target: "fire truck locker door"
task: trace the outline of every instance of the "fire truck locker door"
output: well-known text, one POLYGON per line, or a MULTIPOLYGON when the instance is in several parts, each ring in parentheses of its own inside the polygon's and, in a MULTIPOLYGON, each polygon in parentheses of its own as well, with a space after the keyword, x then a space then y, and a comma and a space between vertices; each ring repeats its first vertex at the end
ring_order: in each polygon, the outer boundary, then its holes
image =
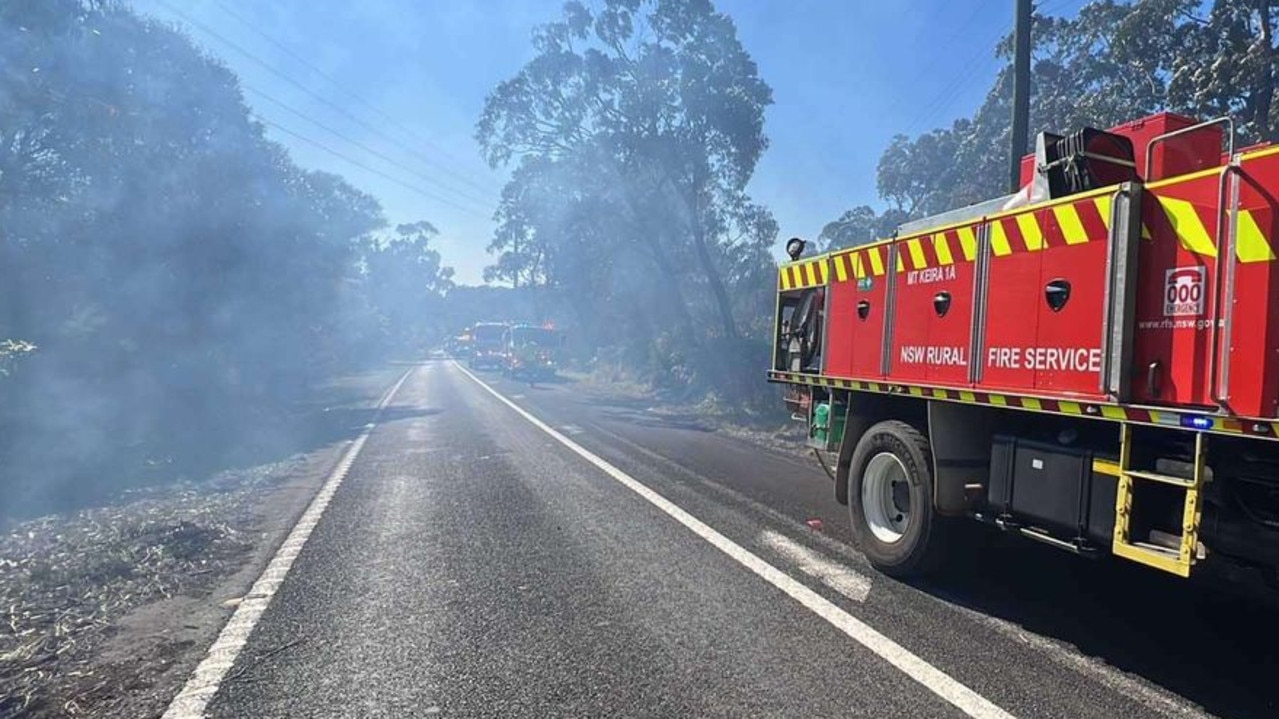
POLYGON ((1119 190, 1038 211, 1035 225, 1043 230, 1043 262, 1040 279, 1044 294, 1040 302, 1035 355, 1030 361, 1037 367, 1036 389, 1051 394, 1120 400, 1126 395, 1131 342, 1134 255, 1139 229, 1140 190, 1126 184, 1119 190), (1088 234, 1081 218, 1090 214, 1104 223, 1088 234))
MULTIPOLYGON (((1107 279, 1110 268, 1107 259, 1108 242, 1105 236, 1080 242, 1068 242, 1063 226, 1050 208, 1033 212, 1033 222, 1021 221, 1024 237, 1038 232, 1034 239, 1041 247, 1042 261, 1034 304, 1037 314, 1035 341, 1023 360, 1036 370, 1035 388, 1048 395, 1099 396, 1101 391, 1103 319, 1107 305, 1107 279)), ((1066 203, 1062 209, 1067 212, 1076 211, 1078 203, 1066 203)))
POLYGON ((1234 414, 1256 417, 1275 417, 1279 395, 1279 271, 1276 267, 1276 200, 1269 188, 1279 177, 1279 156, 1271 154, 1244 161, 1228 171, 1224 211, 1225 238, 1219 246, 1224 254, 1220 259, 1222 310, 1218 324, 1218 356, 1216 400, 1234 414))
POLYGON ((896 253, 892 307, 890 375, 894 381, 923 383, 927 380, 929 362, 935 360, 935 352, 929 352, 929 330, 934 312, 932 308, 933 288, 917 280, 926 265, 920 237, 897 240, 893 245, 896 253))
POLYGON ((1213 406, 1211 381, 1213 340, 1212 315, 1216 310, 1214 298, 1219 288, 1216 267, 1219 176, 1215 175, 1148 189, 1142 203, 1142 220, 1147 238, 1138 244, 1136 314, 1134 357, 1131 376, 1133 400, 1139 403, 1208 407, 1213 406))
POLYGON ((891 276, 888 270, 889 245, 881 244, 859 249, 853 257, 856 286, 854 310, 857 326, 852 354, 852 376, 879 378, 883 376, 882 358, 884 345, 884 335, 889 298, 888 285, 891 276))
POLYGON ((1006 216, 990 220, 981 251, 988 253, 985 312, 984 341, 980 356, 973 359, 982 363, 978 387, 991 390, 1029 393, 1033 391, 1036 374, 1034 352, 1039 314, 1037 305, 1043 303, 1043 287, 1040 280, 1044 252, 1027 251, 1016 225, 1016 216, 1006 216))
POLYGON ((827 330, 825 334, 827 345, 825 370, 828 375, 845 377, 851 375, 853 362, 853 349, 858 340, 856 281, 851 272, 852 267, 851 252, 832 256, 829 291, 829 310, 827 314, 827 330))
POLYGON ((878 245, 858 249, 832 257, 831 313, 828 324, 829 334, 829 355, 827 371, 831 375, 870 379, 882 377, 881 363, 886 300, 886 265, 888 252, 886 246, 878 245))

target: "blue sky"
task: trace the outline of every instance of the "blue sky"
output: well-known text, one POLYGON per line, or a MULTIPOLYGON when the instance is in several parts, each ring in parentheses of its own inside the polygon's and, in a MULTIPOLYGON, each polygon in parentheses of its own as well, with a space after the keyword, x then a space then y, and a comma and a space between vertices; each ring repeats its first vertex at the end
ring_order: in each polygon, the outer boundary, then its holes
MULTIPOLYGON (((531 28, 558 16, 562 0, 271 0, 134 0, 136 10, 186 26, 190 35, 240 75, 254 113, 287 130, 267 129, 303 166, 336 172, 381 201, 391 223, 428 219, 442 231, 437 247, 462 283, 479 283, 493 226, 490 217, 506 172, 491 170, 480 158, 472 132, 488 91, 531 59, 531 28)), ((1011 25, 1013 0, 717 0, 717 6, 735 19, 742 42, 774 91, 775 103, 766 114, 766 131, 772 142, 750 186, 751 195, 774 211, 785 236, 814 237, 824 223, 858 204, 881 205, 875 191, 875 163, 894 133, 918 133, 970 114, 980 104, 998 69, 992 47, 1011 25)), ((1073 14, 1085 0, 1044 0, 1038 4, 1051 14, 1073 14)))

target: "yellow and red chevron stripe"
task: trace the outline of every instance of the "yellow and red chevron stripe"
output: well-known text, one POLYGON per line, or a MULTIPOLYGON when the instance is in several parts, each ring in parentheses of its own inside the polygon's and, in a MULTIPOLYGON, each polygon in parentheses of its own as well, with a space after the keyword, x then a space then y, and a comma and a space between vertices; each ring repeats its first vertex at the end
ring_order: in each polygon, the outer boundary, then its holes
MULTIPOLYGON (((884 275, 888 265, 890 245, 897 244, 896 272, 920 270, 976 260, 978 227, 988 223, 990 252, 996 258, 1057 247, 1107 241, 1112 201, 1110 192, 1100 192, 996 216, 966 225, 941 228, 934 231, 876 243, 781 267, 778 285, 785 290, 824 285, 833 279, 840 282, 884 275)), ((1154 189, 1147 189, 1142 228, 1142 238, 1175 236, 1183 249, 1208 258, 1217 256, 1214 209, 1175 195, 1196 190, 1189 182, 1213 182, 1210 176, 1187 178, 1185 182, 1161 183, 1154 189)), ((1276 220, 1270 209, 1239 209, 1234 232, 1238 260, 1242 263, 1270 262, 1279 259, 1271 229, 1276 220)))
POLYGON ((918 270, 976 260, 977 252, 977 233, 979 224, 975 224, 907 238, 901 241, 898 253, 897 271, 918 270))
POLYGON ((828 281, 828 256, 824 256, 801 262, 797 262, 782 266, 779 270, 779 286, 781 290, 801 289, 811 287, 826 285, 828 281))
MULTIPOLYGON (((1164 194, 1152 193, 1158 205, 1158 212, 1146 214, 1147 224, 1152 223, 1157 232, 1175 234, 1183 248, 1198 255, 1211 258, 1217 256, 1217 243, 1214 239, 1216 218, 1214 210, 1187 200, 1164 194)), ((1270 239, 1262 229, 1257 214, 1249 210, 1239 210, 1237 217, 1237 226, 1235 230, 1236 254, 1241 263, 1267 262, 1277 259, 1270 239)), ((1149 237, 1149 227, 1143 227, 1143 236, 1149 237)))
MULTIPOLYGON (((1079 244, 1093 240, 1105 241, 1109 226, 1110 196, 1099 196, 991 219, 989 223, 992 254, 999 258, 1017 252, 1038 251, 1052 246, 1079 244)), ((978 231, 983 221, 897 239, 896 271, 900 273, 975 261, 978 250, 978 231)), ((835 279, 840 282, 883 275, 889 262, 889 247, 894 241, 883 242, 834 254, 831 258, 835 279)))
POLYGON ((843 251, 832 256, 831 261, 836 281, 842 282, 869 277, 875 277, 884 275, 888 261, 889 243, 879 243, 843 251))
POLYGON ((954 402, 986 405, 1037 412, 1077 416, 1101 420, 1123 421, 1154 426, 1185 427, 1184 418, 1193 417, 1199 422, 1211 421, 1211 426, 1204 428, 1206 432, 1279 440, 1279 422, 1178 412, 1168 409, 1082 402, 1069 400, 971 391, 949 388, 866 381, 807 374, 769 371, 769 381, 906 396, 954 402))
POLYGON ((1107 194, 1073 202, 1068 202, 992 219, 990 223, 990 246, 992 255, 999 257, 1021 252, 1034 252, 1056 246, 1066 246, 1106 240, 1109 228, 1111 199, 1107 194))
MULTIPOLYGON (((1019 253, 1107 240, 1110 221, 1111 199, 1108 194, 1036 208, 1026 212, 995 217, 989 220, 991 254, 997 258, 1019 253)), ((1158 208, 1155 215, 1148 211, 1142 229, 1143 239, 1152 238, 1152 224, 1160 236, 1175 235, 1186 250, 1208 257, 1215 257, 1217 252, 1210 210, 1168 195, 1151 193, 1158 208)), ((973 224, 898 239, 897 272, 926 269, 975 260, 977 252, 977 230, 982 223, 973 224)), ((878 244, 834 254, 831 258, 835 279, 840 282, 882 275, 887 264, 890 240, 878 244)), ((1269 227, 1269 218, 1259 219, 1255 211, 1239 210, 1236 237, 1238 259, 1243 263, 1274 261, 1278 258, 1271 239, 1262 228, 1269 227)))

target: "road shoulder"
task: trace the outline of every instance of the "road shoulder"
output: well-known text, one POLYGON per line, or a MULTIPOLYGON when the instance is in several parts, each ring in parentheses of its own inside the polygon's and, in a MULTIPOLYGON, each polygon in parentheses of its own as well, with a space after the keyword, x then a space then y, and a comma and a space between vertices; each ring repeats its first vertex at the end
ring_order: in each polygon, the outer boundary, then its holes
POLYGON ((8 614, 0 632, 0 696, 0 716, 158 716, 187 677, 335 465, 349 441, 347 425, 355 426, 405 367, 389 367, 337 380, 299 413, 299 421, 316 431, 299 440, 294 452, 273 461, 227 470, 206 481, 176 483, 127 494, 109 505, 22 522, 0 537, 0 594, 8 614))

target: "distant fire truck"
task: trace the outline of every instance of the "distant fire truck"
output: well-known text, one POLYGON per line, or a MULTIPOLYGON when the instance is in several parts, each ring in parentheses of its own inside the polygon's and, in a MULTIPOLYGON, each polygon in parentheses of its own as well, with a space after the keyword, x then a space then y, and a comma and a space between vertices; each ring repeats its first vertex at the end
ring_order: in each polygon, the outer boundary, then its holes
POLYGON ((1087 128, 1065 136, 1042 133, 1023 164, 1021 192, 903 225, 893 238, 806 259, 802 240, 792 240, 778 279, 776 341, 769 381, 785 384, 788 408, 808 424, 808 443, 835 456, 835 497, 849 506, 853 530, 866 556, 880 570, 901 576, 925 570, 942 560, 951 532, 973 519, 1079 554, 1116 556, 1184 577, 1214 569, 1275 581, 1279 558, 1279 264, 1275 263, 1279 206, 1279 147, 1233 148, 1233 128, 1228 118, 1203 123, 1163 113, 1104 131, 1087 128))
POLYGON ((516 324, 509 327, 504 335, 505 355, 504 373, 512 377, 533 380, 551 380, 557 375, 557 364, 556 357, 564 339, 562 333, 552 327, 521 324, 516 324))
POLYGON ((505 365, 505 352, 504 337, 508 327, 507 323, 486 322, 475 324, 471 330, 471 353, 469 359, 470 367, 477 369, 502 369, 505 365))

